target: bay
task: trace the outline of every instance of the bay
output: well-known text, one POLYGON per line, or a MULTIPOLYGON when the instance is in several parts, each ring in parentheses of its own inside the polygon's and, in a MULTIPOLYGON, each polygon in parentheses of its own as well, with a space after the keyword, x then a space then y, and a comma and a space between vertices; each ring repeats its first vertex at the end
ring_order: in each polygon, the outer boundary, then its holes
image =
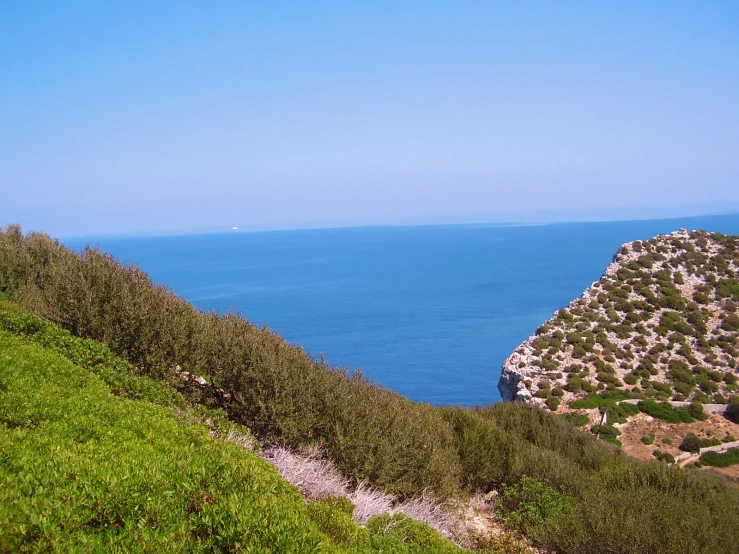
POLYGON ((177 236, 76 238, 63 241, 78 250, 88 243, 146 270, 155 281, 166 285, 201 310, 236 311, 259 326, 267 325, 292 343, 301 345, 315 358, 322 353, 331 365, 362 371, 372 380, 417 401, 435 404, 482 405, 500 400, 497 384, 504 359, 558 309, 568 303, 600 276, 622 243, 684 228, 739 234, 739 214, 675 219, 523 226, 489 225, 450 225, 407 227, 373 227, 257 232, 235 232, 177 236))

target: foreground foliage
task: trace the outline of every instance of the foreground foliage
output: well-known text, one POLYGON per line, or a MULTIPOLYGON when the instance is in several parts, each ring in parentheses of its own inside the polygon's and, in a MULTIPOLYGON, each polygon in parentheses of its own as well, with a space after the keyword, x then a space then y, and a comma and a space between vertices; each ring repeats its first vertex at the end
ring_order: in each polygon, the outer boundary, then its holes
MULTIPOLYGON (((76 335, 102 341, 144 375, 176 386, 188 401, 224 410, 230 419, 249 428, 266 444, 285 444, 295 448, 319 444, 343 474, 355 482, 366 480, 403 499, 430 489, 442 497, 463 496, 475 491, 499 490, 506 499, 523 498, 504 509, 511 526, 520 529, 539 545, 557 552, 576 553, 730 552, 739 539, 739 495, 722 481, 694 472, 681 471, 657 462, 646 464, 632 460, 552 414, 521 404, 501 404, 479 409, 439 408, 415 403, 371 383, 360 374, 351 374, 314 360, 267 329, 258 329, 236 314, 203 314, 164 288, 156 285, 137 267, 122 267, 113 258, 90 248, 78 255, 42 234, 23 235, 17 227, 0 232, 0 291, 34 312, 60 324, 76 335), (212 386, 196 387, 181 378, 174 366, 205 377, 212 386)), ((354 533, 349 529, 331 539, 340 542, 354 533)))
POLYGON ((3 312, 1 319, 4 328, 0 334, 0 551, 167 552, 376 552, 380 544, 395 552, 423 552, 431 539, 444 552, 463 552, 424 524, 408 520, 418 536, 400 537, 376 525, 363 529, 351 518, 352 502, 306 504, 296 489, 284 481, 269 464, 234 443, 213 440, 204 425, 196 424, 197 413, 183 419, 182 397, 151 379, 126 375, 127 364, 114 356, 102 345, 75 338, 38 318, 3 312), (63 353, 85 360, 98 359, 95 373, 72 363, 63 353), (132 387, 124 396, 121 382, 132 387), (151 401, 129 396, 150 397, 151 401))
POLYGON ((43 550, 131 551, 135 550, 242 551, 265 544, 282 551, 315 551, 324 541, 322 535, 313 527, 298 492, 281 480, 269 465, 235 445, 222 442, 216 447, 204 428, 182 425, 169 410, 147 403, 116 398, 97 377, 38 346, 21 344, 4 332, 0 336, 0 445, 0 520, 3 528, 2 551, 43 550))

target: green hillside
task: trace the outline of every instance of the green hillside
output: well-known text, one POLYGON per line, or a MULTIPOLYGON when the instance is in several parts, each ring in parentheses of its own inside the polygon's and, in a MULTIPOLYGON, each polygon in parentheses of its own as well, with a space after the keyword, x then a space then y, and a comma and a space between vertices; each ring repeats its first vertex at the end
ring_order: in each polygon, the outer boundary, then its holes
MULTIPOLYGON (((211 438, 220 414, 201 409, 191 410, 179 394, 158 382, 132 374, 129 365, 112 355, 104 346, 76 338, 34 316, 25 316, 6 301, 0 301, 0 519, 0 551, 175 552, 375 552, 379 551, 416 552, 433 545, 435 552, 456 552, 460 550, 418 522, 405 521, 405 534, 384 534, 381 517, 363 530, 350 518, 351 507, 329 501, 308 505, 293 486, 285 482, 269 464, 236 443, 211 438)), ((221 431, 235 427, 221 420, 221 431)))
MULTIPOLYGON (((555 552, 579 554, 682 552, 694 554, 731 552, 739 539, 739 493, 720 480, 692 471, 683 471, 659 462, 643 463, 630 459, 550 413, 521 403, 505 403, 477 409, 441 408, 415 403, 372 383, 364 377, 313 359, 267 329, 257 328, 237 314, 202 313, 133 266, 123 266, 110 256, 90 248, 78 255, 47 236, 10 227, 0 231, 0 292, 23 308, 63 327, 68 339, 47 341, 48 324, 39 318, 19 323, 20 316, 5 316, 3 327, 16 335, 7 348, 39 339, 34 348, 67 348, 64 344, 87 345, 70 347, 64 355, 108 387, 94 394, 122 404, 162 399, 172 425, 185 425, 184 421, 211 421, 211 433, 222 434, 233 423, 251 431, 263 445, 284 445, 294 449, 317 445, 354 484, 363 480, 403 499, 430 494, 441 500, 465 502, 474 492, 494 493, 498 518, 509 528, 523 533, 537 546, 555 552), (109 356, 80 354, 90 342, 77 342, 77 336, 104 343, 126 367, 125 378, 107 370, 109 356), (182 375, 202 376, 202 386, 182 375), (212 418, 204 410, 220 410, 212 418), (174 397, 164 385, 177 389, 174 397)), ((269 529, 291 524, 290 540, 323 540, 324 548, 377 546, 382 541, 402 541, 384 551, 416 544, 428 553, 453 547, 411 522, 392 522, 379 518, 363 531, 350 521, 344 501, 307 505, 293 496, 300 507, 283 523, 268 525, 269 529)), ((170 480, 163 478, 155 500, 168 506, 165 493, 193 466, 175 465, 188 457, 189 438, 184 452, 169 451, 170 480)), ((187 497, 200 507, 188 519, 226 507, 187 497)), ((228 444, 226 452, 259 463, 250 453, 228 444)), ((16 400, 7 417, 14 418, 26 394, 13 394, 16 400)), ((14 424, 4 424, 3 433, 33 433, 14 424)), ((49 396, 37 405, 40 413, 52 413, 49 396)), ((232 469, 222 478, 237 480, 241 470, 232 469)), ((3 400, 13 388, 4 381, 3 400)), ((17 494, 19 499, 29 498, 30 489, 17 494)), ((201 428, 201 440, 213 442, 201 428)), ((93 439, 104 443, 105 432, 93 439)), ((207 489, 214 500, 222 497, 207 489)), ((213 531, 217 541, 225 534, 213 531)))

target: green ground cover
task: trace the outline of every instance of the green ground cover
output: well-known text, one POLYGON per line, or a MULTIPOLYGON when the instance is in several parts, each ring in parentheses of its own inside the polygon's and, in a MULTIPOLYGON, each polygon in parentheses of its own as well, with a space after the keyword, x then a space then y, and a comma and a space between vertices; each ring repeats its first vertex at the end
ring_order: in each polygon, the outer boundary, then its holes
POLYGON ((739 448, 733 448, 721 453, 717 452, 706 452, 700 457, 700 461, 705 465, 717 467, 730 467, 728 466, 739 464, 739 448))
POLYGON ((207 427, 181 415, 187 406, 180 395, 159 382, 132 374, 130 366, 110 353, 103 345, 77 338, 37 317, 13 313, 4 302, 0 348, 0 551, 178 552, 376 552, 381 544, 395 552, 429 551, 422 546, 432 539, 437 552, 462 552, 420 522, 407 523, 424 541, 384 532, 384 528, 361 529, 349 516, 340 533, 336 508, 329 506, 322 511, 312 508, 270 465, 237 444, 212 439, 207 427), (81 361, 78 366, 60 352, 81 361), (94 372, 80 365, 92 365, 94 372))

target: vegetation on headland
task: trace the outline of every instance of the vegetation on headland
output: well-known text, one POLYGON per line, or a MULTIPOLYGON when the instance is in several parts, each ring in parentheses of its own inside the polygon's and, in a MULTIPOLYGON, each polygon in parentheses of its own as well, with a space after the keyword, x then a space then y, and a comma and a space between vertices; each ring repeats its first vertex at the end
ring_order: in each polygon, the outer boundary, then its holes
MULTIPOLYGON (((464 497, 476 491, 500 491, 500 511, 511 525, 544 548, 566 553, 729 552, 739 539, 739 494, 721 481, 696 472, 682 471, 659 462, 641 463, 619 454, 614 448, 578 431, 571 424, 532 406, 503 404, 472 410, 452 407, 440 408, 415 403, 371 383, 360 374, 350 374, 313 359, 267 329, 258 329, 236 314, 201 313, 163 287, 157 286, 137 267, 123 267, 111 257, 91 248, 78 255, 43 234, 24 235, 13 225, 0 233, 0 291, 28 310, 65 327, 76 336, 99 340, 132 366, 134 373, 175 387, 187 405, 223 410, 230 421, 250 429, 264 444, 283 444, 296 448, 318 444, 343 474, 356 482, 366 480, 406 499, 430 489, 441 498, 464 497), (201 387, 182 377, 182 370, 205 378, 212 386, 201 387)), ((312 508, 314 530, 322 509, 312 508)), ((18 468, 8 474, 7 481, 19 480, 18 468)), ((3 433, 18 430, 3 422, 3 433)), ((0 399, 6 398, 8 387, 0 390, 0 399)), ((429 545, 425 552, 440 550, 429 545)))
POLYGON ((552 407, 550 399, 559 393, 553 409, 588 395, 621 393, 624 398, 634 398, 727 404, 736 392, 739 370, 739 237, 696 231, 682 231, 644 241, 635 241, 622 246, 601 279, 586 290, 583 296, 559 311, 508 358, 504 373, 520 373, 519 391, 532 397, 532 402, 552 407))

